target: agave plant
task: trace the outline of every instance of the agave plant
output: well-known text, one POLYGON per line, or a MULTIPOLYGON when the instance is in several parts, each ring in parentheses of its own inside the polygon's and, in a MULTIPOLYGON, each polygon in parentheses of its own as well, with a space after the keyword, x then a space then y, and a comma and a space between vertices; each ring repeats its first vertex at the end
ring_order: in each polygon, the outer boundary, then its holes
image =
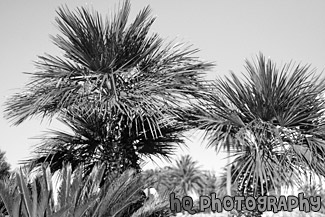
MULTIPOLYGON (((214 91, 194 109, 187 110, 188 119, 191 124, 205 131, 210 145, 216 146, 219 150, 225 145, 235 159, 233 163, 235 170, 238 187, 237 191, 239 195, 257 197, 264 194, 278 183, 291 183, 300 179, 303 175, 302 171, 310 170, 319 175, 324 176, 325 137, 324 132, 325 123, 324 114, 324 96, 325 84, 324 79, 314 71, 309 70, 310 66, 292 65, 288 64, 279 69, 269 58, 267 61, 261 53, 256 62, 246 61, 246 67, 247 73, 242 80, 232 72, 231 78, 217 80, 214 84, 214 91)), ((262 213, 257 210, 250 212, 244 209, 238 216, 261 216, 262 213)))
POLYGON ((205 95, 207 87, 203 77, 205 71, 210 69, 213 64, 198 60, 194 55, 198 50, 184 44, 165 42, 156 34, 149 35, 149 31, 155 19, 150 14, 149 6, 139 12, 134 21, 127 25, 130 9, 130 1, 125 1, 116 13, 105 21, 99 13, 90 11, 82 7, 73 12, 65 7, 59 8, 57 12, 58 16, 56 20, 62 35, 52 36, 54 44, 60 48, 63 53, 63 57, 53 56, 48 54, 40 56, 36 64, 38 71, 32 74, 32 80, 21 93, 16 94, 6 103, 5 116, 16 125, 21 123, 28 118, 40 115, 44 117, 60 116, 58 118, 72 129, 73 134, 55 131, 40 146, 35 152, 39 155, 29 160, 37 166, 44 162, 50 162, 52 172, 59 170, 66 159, 73 165, 73 169, 81 163, 85 163, 85 169, 89 172, 94 162, 109 162, 109 170, 121 173, 130 167, 139 169, 139 158, 143 155, 159 155, 166 156, 170 154, 177 143, 183 143, 179 136, 187 127, 177 123, 177 108, 189 99, 198 98, 205 95))
POLYGON ((159 200, 155 202, 156 205, 160 204, 157 209, 152 207, 148 210, 149 205, 146 205, 142 210, 138 210, 144 204, 144 198, 141 193, 144 188, 151 184, 150 181, 144 182, 141 176, 133 170, 128 170, 119 176, 108 178, 101 188, 100 185, 105 168, 103 165, 94 167, 91 173, 85 179, 82 175, 82 166, 78 167, 73 174, 72 172, 71 165, 66 165, 61 172, 59 187, 55 189, 49 166, 48 168, 43 167, 43 171, 41 176, 37 176, 33 181, 28 181, 22 170, 16 173, 16 181, 14 185, 7 180, 0 182, 0 194, 9 216, 15 217, 22 216, 31 217, 44 216, 53 217, 58 216, 62 217, 79 216, 90 217, 113 216, 117 217, 122 216, 130 216, 136 212, 138 216, 144 216, 149 217, 149 213, 154 214, 168 211, 165 201, 159 200), (58 194, 53 194, 56 189, 58 194))
POLYGON ((50 176, 44 176, 44 179, 40 180, 40 179, 35 180, 31 183, 27 183, 24 175, 21 169, 10 179, 4 180, 0 182, 0 194, 1 198, 5 205, 6 212, 12 217, 16 217, 25 216, 29 217, 44 216, 60 216, 68 210, 69 206, 62 207, 62 209, 58 208, 54 208, 53 188, 52 183, 47 179, 51 176, 47 169, 43 173, 50 176), (12 180, 16 180, 13 184, 12 180))

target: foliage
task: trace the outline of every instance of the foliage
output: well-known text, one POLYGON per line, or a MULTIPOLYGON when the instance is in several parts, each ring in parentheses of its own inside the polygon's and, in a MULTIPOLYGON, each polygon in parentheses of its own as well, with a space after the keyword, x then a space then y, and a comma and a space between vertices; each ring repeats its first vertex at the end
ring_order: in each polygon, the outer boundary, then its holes
MULTIPOLYGON (((6 161, 5 156, 5 152, 4 152, 0 150, 0 180, 5 180, 9 178, 10 174, 10 164, 6 161)), ((0 198, 0 213, 6 213, 6 210, 3 202, 0 198)))
POLYGON ((32 162, 33 166, 37 166, 45 162, 49 162, 53 172, 59 170, 64 162, 71 162, 73 169, 81 163, 84 164, 86 174, 90 172, 94 163, 103 162, 107 165, 107 173, 120 173, 131 167, 137 170, 140 169, 139 164, 143 156, 149 156, 154 155, 168 158, 175 148, 175 144, 180 144, 184 141, 177 136, 185 129, 175 123, 164 123, 163 119, 159 124, 161 124, 160 131, 163 135, 155 138, 151 135, 139 134, 136 133, 136 127, 121 129, 118 139, 114 138, 113 130, 108 130, 106 127, 113 125, 107 117, 107 120, 95 113, 87 117, 81 113, 78 114, 81 116, 76 116, 77 112, 67 112, 66 116, 61 120, 73 130, 73 134, 57 131, 52 131, 50 135, 42 138, 42 143, 34 150, 37 154, 35 157, 27 161, 27 163, 32 162))
POLYGON ((160 169, 150 170, 144 171, 143 174, 144 179, 151 177, 155 179, 155 184, 151 186, 155 188, 159 194, 163 194, 167 191, 168 192, 173 192, 179 196, 183 196, 188 195, 188 193, 194 192, 198 194, 205 192, 213 192, 216 187, 216 179, 215 175, 208 171, 201 170, 197 162, 192 159, 190 155, 184 155, 186 156, 181 156, 181 158, 175 161, 175 163, 160 169))
POLYGON ((58 208, 54 209, 54 199, 52 195, 53 191, 53 186, 49 179, 51 176, 48 170, 44 170, 44 174, 46 174, 42 180, 38 179, 34 180, 31 184, 26 182, 26 178, 23 174, 21 168, 20 171, 13 175, 15 180, 14 186, 9 179, 0 182, 0 192, 1 198, 4 202, 7 211, 9 215, 13 217, 28 216, 60 216, 68 210, 68 206, 58 208))
POLYGON ((144 203, 142 207, 140 207, 137 211, 133 213, 131 217, 164 217, 171 216, 170 206, 169 199, 169 194, 172 192, 165 191, 164 193, 160 194, 161 195, 157 198, 152 197, 144 203))
POLYGON ((205 184, 204 173, 197 164, 197 162, 192 159, 189 155, 185 155, 178 160, 176 160, 175 165, 172 165, 159 170, 147 172, 147 176, 150 174, 155 175, 157 179, 157 184, 161 184, 156 186, 158 191, 173 191, 179 195, 185 196, 192 191, 198 193, 204 188, 205 184))
POLYGON ((5 152, 4 152, 0 150, 0 179, 3 179, 9 176, 10 174, 10 164, 6 161, 5 156, 5 152))
POLYGON ((209 171, 202 171, 202 175, 203 175, 202 179, 204 180, 204 185, 200 192, 200 195, 210 195, 212 193, 218 192, 220 189, 218 185, 218 180, 216 176, 213 172, 209 171))
POLYGON ((324 203, 325 197, 325 190, 322 183, 310 182, 305 182, 304 184, 299 187, 299 191, 304 193, 305 197, 318 196, 322 197, 321 198, 321 210, 318 212, 324 214, 325 214, 325 201, 324 203))
MULTIPOLYGON (((216 192, 218 197, 219 198, 223 198, 223 197, 228 195, 227 192, 227 188, 226 190, 227 184, 227 168, 225 167, 222 172, 220 176, 217 181, 217 187, 218 191, 216 192)), ((235 180, 235 175, 233 175, 235 171, 235 167, 233 165, 231 168, 231 175, 232 173, 231 180, 231 195, 235 195, 236 193, 237 188, 235 180)))
POLYGON ((262 54, 257 58, 257 62, 246 62, 247 74, 243 75, 245 79, 241 79, 232 72, 230 78, 220 79, 215 82, 213 91, 193 109, 184 110, 190 124, 206 131, 205 137, 209 139, 211 145, 216 146, 218 151, 223 147, 230 147, 231 156, 236 158, 233 163, 237 171, 238 193, 248 195, 256 195, 263 194, 277 183, 289 183, 293 180, 298 180, 303 175, 302 171, 311 170, 322 177, 325 173, 324 168, 324 156, 325 150, 324 141, 325 137, 324 132, 324 100, 323 96, 325 87, 324 79, 313 71, 309 70, 310 66, 292 65, 288 64, 279 69, 269 58, 267 61, 262 54))
POLYGON ((203 78, 203 73, 211 68, 212 64, 201 61, 192 55, 199 51, 184 44, 170 42, 165 43, 157 34, 148 34, 155 19, 150 15, 151 11, 149 7, 144 8, 129 25, 130 1, 125 1, 120 8, 111 18, 104 19, 98 12, 92 12, 82 7, 73 12, 65 7, 58 8, 56 21, 61 34, 52 37, 54 44, 61 49, 63 56, 59 57, 48 54, 39 57, 36 62, 37 72, 31 73, 32 79, 22 92, 16 94, 6 102, 5 116, 17 126, 28 118, 40 115, 44 117, 59 116, 60 120, 72 129, 72 134, 53 130, 35 151, 37 155, 28 161, 37 166, 44 162, 50 162, 52 172, 60 169, 65 160, 72 163, 73 169, 80 163, 85 163, 85 168, 89 173, 94 162, 109 162, 109 170, 121 173, 128 168, 139 169, 139 161, 142 155, 159 155, 167 158, 177 144, 182 143, 181 134, 188 126, 178 124, 178 107, 188 100, 204 96, 207 89, 206 83, 203 78))
MULTIPOLYGON (((9 179, 0 182, 0 194, 3 201, 10 216, 14 217, 29 216, 86 216, 98 217, 103 216, 131 216, 136 210, 139 216, 144 216, 148 217, 151 215, 142 215, 142 212, 138 210, 143 203, 144 199, 141 193, 143 189, 147 187, 142 181, 141 176, 137 175, 134 170, 126 170, 123 174, 116 178, 107 179, 103 187, 100 187, 100 181, 105 169, 103 166, 96 166, 85 180, 82 175, 83 169, 79 166, 73 174, 70 165, 66 165, 62 170, 57 194, 54 194, 55 189, 51 173, 49 167, 43 167, 43 171, 41 176, 37 176, 34 180, 29 180, 21 170, 15 174, 16 181, 14 185, 9 185, 9 179)), ((151 207, 150 213, 160 212, 166 210, 166 206, 162 205, 156 209, 151 207)))
POLYGON ((181 158, 180 159, 176 161, 176 166, 172 167, 171 174, 171 179, 173 179, 174 183, 180 186, 183 194, 186 195, 192 190, 193 190, 198 193, 203 187, 205 185, 205 181, 202 175, 203 175, 197 162, 192 159, 190 155, 184 155, 186 156, 181 156, 181 158))
POLYGON ((165 166, 167 167, 152 169, 143 171, 142 174, 144 180, 148 180, 152 179, 156 180, 149 187, 155 189, 159 195, 164 195, 166 191, 167 192, 175 192, 175 191, 179 192, 181 190, 180 189, 175 187, 174 183, 172 182, 170 172, 171 174, 171 167, 169 166, 165 166))

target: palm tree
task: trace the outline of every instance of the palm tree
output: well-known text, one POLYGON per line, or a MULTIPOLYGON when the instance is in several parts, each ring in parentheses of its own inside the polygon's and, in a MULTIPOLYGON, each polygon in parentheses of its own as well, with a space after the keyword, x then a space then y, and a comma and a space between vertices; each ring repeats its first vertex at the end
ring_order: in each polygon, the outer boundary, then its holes
POLYGON ((185 155, 180 158, 180 159, 176 161, 176 165, 172 167, 169 176, 170 174, 170 181, 173 183, 174 187, 179 186, 182 195, 188 195, 192 191, 199 193, 201 189, 203 189, 205 185, 205 181, 203 175, 203 173, 198 165, 197 161, 194 161, 191 156, 187 155, 185 155))
POLYGON ((310 181, 302 184, 299 188, 300 192, 303 192, 306 197, 316 196, 320 196, 321 198, 321 208, 319 212, 324 214, 325 212, 325 201, 324 203, 325 196, 325 192, 323 188, 322 183, 310 182, 310 181))
POLYGON ((219 189, 217 183, 217 178, 215 174, 213 172, 209 171, 203 171, 204 186, 200 193, 202 195, 206 195, 208 196, 212 193, 214 193, 218 191, 219 189))
MULTIPOLYGON (((153 188, 154 188, 158 194, 159 195, 165 195, 167 191, 168 192, 172 193, 172 192, 180 196, 181 192, 180 188, 175 185, 180 184, 178 183, 177 183, 172 175, 173 173, 173 168, 170 166, 164 166, 166 167, 153 169, 142 171, 142 175, 144 180, 149 180, 153 179, 156 181, 151 184, 154 184, 148 187, 153 188)), ((149 190, 148 193, 149 195, 149 190)))
POLYGON ((29 118, 39 115, 46 117, 58 116, 60 120, 72 129, 73 134, 57 131, 52 132, 40 145, 36 150, 37 156, 27 161, 39 165, 44 162, 50 162, 52 172, 60 169, 65 161, 70 161, 74 169, 81 163, 85 163, 85 169, 89 172, 95 162, 106 162, 109 166, 109 171, 114 171, 120 173, 131 167, 139 170, 139 161, 142 155, 160 155, 167 158, 177 143, 184 143, 180 136, 187 126, 178 124, 177 108, 182 105, 188 100, 204 96, 207 89, 206 84, 203 79, 203 72, 211 68, 212 64, 199 60, 192 55, 199 51, 183 44, 169 43, 165 46, 164 41, 157 34, 149 35, 150 28, 155 19, 150 16, 150 8, 146 7, 137 15, 134 21, 127 25, 130 8, 130 1, 125 1, 120 9, 112 18, 105 21, 97 12, 92 13, 84 8, 78 8, 74 13, 64 7, 58 8, 56 21, 62 34, 52 37, 54 44, 58 46, 63 53, 62 57, 53 56, 48 54, 40 56, 36 64, 39 71, 32 73, 32 81, 26 86, 24 91, 15 95, 7 101, 5 113, 7 118, 17 125, 29 118))
MULTIPOLYGON (((247 73, 242 80, 231 72, 231 78, 217 80, 214 84, 214 91, 201 101, 201 104, 185 111, 190 124, 206 131, 206 136, 209 140, 209 145, 213 145, 220 149, 224 146, 229 147, 230 153, 235 159, 232 164, 236 167, 236 180, 238 184, 237 193, 240 195, 257 197, 266 194, 267 190, 279 183, 291 183, 290 180, 299 180, 304 171, 310 170, 319 175, 324 176, 325 172, 324 168, 325 138, 324 100, 323 96, 325 88, 324 79, 309 69, 309 65, 304 66, 288 64, 279 69, 270 59, 266 60, 261 53, 256 62, 245 61, 247 73), (230 137, 232 142, 227 142, 230 137)), ((257 210, 250 212, 244 209, 238 216, 261 216, 262 213, 257 210)))

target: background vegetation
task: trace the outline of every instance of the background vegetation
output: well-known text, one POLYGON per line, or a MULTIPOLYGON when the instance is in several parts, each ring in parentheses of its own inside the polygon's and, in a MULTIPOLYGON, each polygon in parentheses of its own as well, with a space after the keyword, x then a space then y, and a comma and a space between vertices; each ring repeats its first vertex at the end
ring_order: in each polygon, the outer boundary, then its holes
MULTIPOLYGON (((246 73, 243 80, 233 73, 228 77, 209 82, 204 76, 214 65, 196 57, 198 50, 184 44, 165 41, 157 33, 149 34, 151 27, 155 20, 151 15, 149 7, 143 8, 133 21, 129 21, 130 2, 126 0, 111 18, 103 18, 99 13, 83 8, 72 11, 65 7, 58 8, 56 22, 61 34, 51 37, 54 43, 62 52, 62 56, 42 55, 36 62, 37 72, 31 73, 31 80, 22 91, 12 96, 6 103, 5 115, 14 125, 18 125, 30 118, 37 116, 50 119, 58 119, 71 129, 71 133, 54 130, 43 137, 29 160, 23 162, 22 168, 9 172, 10 167, 4 160, 4 153, 0 152, 0 190, 2 215, 17 216, 94 216, 140 216, 153 217, 174 215, 169 209, 169 194, 174 191, 178 197, 205 195, 215 192, 221 198, 226 195, 257 196, 271 194, 280 195, 282 187, 298 186, 307 195, 325 195, 322 186, 311 180, 324 177, 325 136, 324 100, 325 80, 308 66, 287 64, 280 67, 260 53, 254 61, 245 61, 246 73), (140 165, 144 157, 158 156, 169 159, 176 147, 184 144, 184 133, 192 129, 203 130, 208 143, 218 151, 225 149, 234 160, 229 162, 222 176, 218 177, 210 171, 205 171, 188 155, 182 156, 169 166, 160 169, 143 171, 140 165), (306 177, 311 179, 304 183, 306 177)), ((233 211, 223 215, 250 216, 263 216, 258 210, 244 211, 233 211)), ((214 215, 207 210, 205 215, 214 215)), ((291 215, 299 215, 296 211, 291 215)), ((275 215, 288 215, 283 213, 275 215)))

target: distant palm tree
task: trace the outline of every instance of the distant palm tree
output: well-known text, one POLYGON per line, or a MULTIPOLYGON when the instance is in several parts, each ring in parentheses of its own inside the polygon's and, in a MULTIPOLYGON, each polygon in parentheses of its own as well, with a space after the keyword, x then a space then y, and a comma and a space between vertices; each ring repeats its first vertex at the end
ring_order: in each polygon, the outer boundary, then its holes
POLYGON ((7 101, 5 113, 7 118, 13 121, 16 126, 28 118, 38 115, 45 117, 58 116, 60 120, 72 129, 72 134, 56 131, 46 137, 35 152, 39 155, 28 160, 37 166, 44 162, 49 162, 53 172, 61 168, 65 161, 70 161, 74 169, 81 163, 85 163, 85 168, 88 173, 96 162, 107 162, 109 172, 121 173, 130 167, 139 170, 139 161, 143 155, 160 155, 167 158, 171 154, 176 144, 184 143, 180 136, 187 127, 178 123, 177 108, 190 99, 199 98, 205 95, 207 87, 203 79, 203 73, 213 65, 202 61, 193 56, 197 51, 181 44, 169 43, 165 46, 163 41, 157 34, 149 35, 150 28, 155 19, 151 17, 149 7, 144 8, 136 17, 134 21, 127 25, 130 9, 130 1, 125 1, 119 11, 110 19, 103 21, 102 17, 96 12, 92 13, 82 7, 73 12, 64 7, 59 8, 57 22, 59 28, 62 34, 51 38, 63 53, 62 58, 50 55, 40 56, 36 64, 39 71, 32 73, 32 82, 26 86, 24 91, 15 95, 7 101))
MULTIPOLYGON (((235 159, 233 163, 237 174, 236 181, 238 185, 237 193, 240 195, 257 197, 264 194, 278 183, 286 184, 293 180, 298 180, 304 170, 310 170, 321 176, 325 174, 324 164, 325 142, 325 121, 324 116, 325 102, 324 98, 325 80, 313 71, 309 71, 309 66, 296 66, 292 67, 288 64, 279 69, 270 59, 266 60, 261 53, 256 63, 246 62, 247 75, 242 79, 233 73, 225 80, 220 79, 215 82, 214 89, 200 105, 185 111, 189 121, 194 126, 206 130, 206 138, 210 140, 210 145, 215 145, 219 150, 224 145, 235 159), (230 137, 232 142, 227 142, 230 137)), ((244 209, 238 216, 261 216, 262 213, 257 210, 250 212, 244 209)))
POLYGON ((173 184, 175 187, 179 187, 181 191, 180 193, 183 195, 188 195, 192 191, 199 193, 201 189, 203 189, 205 185, 205 180, 203 176, 203 174, 199 166, 198 165, 197 161, 194 161, 191 156, 187 155, 181 157, 171 169, 170 174, 170 180, 173 184))
POLYGON ((176 180, 173 176, 173 168, 170 166, 164 166, 166 167, 153 169, 142 171, 143 179, 145 180, 149 180, 154 179, 155 181, 150 187, 155 189, 159 195, 163 195, 167 193, 165 192, 170 192, 170 193, 174 192, 176 194, 180 196, 181 192, 180 188, 175 185, 177 185, 176 180))
POLYGON ((304 196, 307 197, 311 197, 320 196, 321 198, 321 208, 319 212, 325 214, 325 201, 324 203, 325 195, 325 191, 323 187, 323 183, 316 183, 314 179, 313 181, 311 176, 309 181, 306 181, 299 186, 299 191, 304 193, 304 196))
POLYGON ((209 171, 202 171, 203 175, 204 182, 204 186, 202 190, 201 188, 200 194, 203 195, 209 196, 212 193, 214 193, 218 191, 219 189, 216 175, 213 172, 209 171))

